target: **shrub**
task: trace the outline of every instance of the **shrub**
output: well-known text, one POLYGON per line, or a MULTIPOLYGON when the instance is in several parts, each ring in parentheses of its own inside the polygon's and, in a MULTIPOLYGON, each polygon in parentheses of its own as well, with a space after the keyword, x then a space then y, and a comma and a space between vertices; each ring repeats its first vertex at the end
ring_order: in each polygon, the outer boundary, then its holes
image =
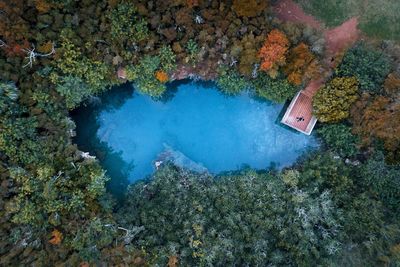
POLYGON ((157 71, 156 70, 155 75, 156 79, 162 83, 166 83, 169 79, 168 74, 161 70, 157 71))

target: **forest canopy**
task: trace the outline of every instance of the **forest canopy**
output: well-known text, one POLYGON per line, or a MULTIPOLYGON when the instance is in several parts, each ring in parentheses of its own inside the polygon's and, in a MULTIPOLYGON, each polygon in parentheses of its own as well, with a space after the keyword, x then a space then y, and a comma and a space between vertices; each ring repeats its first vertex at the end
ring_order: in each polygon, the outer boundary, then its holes
POLYGON ((241 0, 225 1, 177 0, 155 1, 94 0, 76 1, 46 0, 0 0, 0 266, 243 266, 400 266, 400 53, 399 40, 398 1, 337 1, 297 0, 306 11, 331 28, 354 16, 359 16, 359 28, 366 34, 363 39, 331 57, 326 55, 324 30, 277 19, 274 8, 277 1, 241 0), (111 178, 113 172, 123 176, 123 170, 106 171, 96 155, 81 150, 75 142, 76 126, 70 115, 80 107, 97 101, 99 96, 111 90, 124 94, 117 87, 128 82, 138 91, 157 101, 168 101, 168 82, 184 79, 213 81, 224 94, 231 96, 247 93, 256 100, 287 105, 294 95, 316 79, 324 84, 313 97, 313 113, 319 121, 314 134, 322 144, 314 151, 306 153, 292 166, 254 170, 246 168, 217 175, 198 174, 166 162, 152 176, 124 188, 126 192, 113 195, 107 186, 119 183, 111 178))

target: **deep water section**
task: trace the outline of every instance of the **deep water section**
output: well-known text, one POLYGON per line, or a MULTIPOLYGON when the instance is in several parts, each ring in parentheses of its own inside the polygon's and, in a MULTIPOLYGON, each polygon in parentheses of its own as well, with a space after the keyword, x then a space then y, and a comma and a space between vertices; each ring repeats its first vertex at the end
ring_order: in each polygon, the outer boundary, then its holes
POLYGON ((79 148, 97 156, 111 177, 120 180, 125 176, 132 182, 150 175, 155 169, 156 162, 173 161, 177 164, 199 171, 208 171, 215 174, 224 171, 238 170, 245 165, 257 169, 264 169, 273 165, 279 168, 292 164, 306 149, 317 146, 315 138, 286 129, 276 121, 283 107, 269 102, 256 100, 245 93, 239 96, 229 97, 223 94, 214 87, 203 83, 190 82, 171 85, 170 97, 161 101, 156 101, 147 96, 139 94, 128 87, 115 89, 102 98, 100 103, 90 105, 77 111, 74 116, 77 126, 77 141, 79 148))

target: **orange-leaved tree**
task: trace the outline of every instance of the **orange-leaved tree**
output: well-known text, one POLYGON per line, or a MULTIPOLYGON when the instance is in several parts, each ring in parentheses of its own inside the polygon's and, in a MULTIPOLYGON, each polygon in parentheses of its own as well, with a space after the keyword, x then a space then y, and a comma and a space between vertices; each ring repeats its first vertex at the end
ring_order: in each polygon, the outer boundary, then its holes
POLYGON ((155 76, 158 81, 162 83, 166 83, 169 79, 168 74, 165 72, 161 70, 159 70, 155 72, 155 76))
POLYGON ((305 79, 312 79, 317 78, 320 72, 320 66, 317 60, 314 55, 309 49, 308 45, 304 43, 300 43, 300 44, 293 48, 290 52, 288 58, 287 63, 284 67, 284 72, 288 77, 288 81, 292 84, 297 86, 301 84, 305 79))
POLYGON ((61 232, 56 229, 52 231, 51 236, 51 240, 50 238, 49 243, 54 244, 52 245, 56 245, 60 244, 63 238, 63 236, 61 232))
POLYGON ((276 77, 278 70, 279 66, 285 65, 286 61, 286 54, 288 50, 289 46, 289 41, 284 33, 276 29, 274 29, 269 33, 263 46, 259 51, 258 55, 261 61, 260 69, 267 72, 271 77, 276 77))
POLYGON ((385 93, 393 98, 400 97, 400 75, 399 77, 396 73, 393 73, 389 74, 384 83, 384 89, 385 93))
POLYGON ((353 124, 353 132, 362 137, 362 142, 364 145, 368 145, 376 139, 383 141, 384 146, 389 155, 399 153, 400 147, 400 134, 399 136, 400 128, 400 103, 385 96, 372 96, 368 94, 364 94, 355 104, 352 108, 351 113, 351 120, 353 124))

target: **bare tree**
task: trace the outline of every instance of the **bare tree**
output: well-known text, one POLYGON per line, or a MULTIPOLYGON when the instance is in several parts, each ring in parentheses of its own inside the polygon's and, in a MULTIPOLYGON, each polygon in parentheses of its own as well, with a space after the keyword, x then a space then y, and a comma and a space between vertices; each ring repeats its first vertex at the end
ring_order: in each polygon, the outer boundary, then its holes
POLYGON ((35 51, 35 47, 36 46, 32 45, 32 49, 23 49, 23 50, 27 55, 26 59, 28 59, 28 63, 23 66, 23 68, 27 67, 28 66, 32 67, 33 63, 34 62, 35 62, 37 57, 48 57, 54 54, 55 52, 55 46, 53 42, 51 52, 47 53, 48 54, 44 54, 36 52, 35 51))
POLYGON ((0 39, 0 47, 8 47, 8 46, 4 41, 0 39))

